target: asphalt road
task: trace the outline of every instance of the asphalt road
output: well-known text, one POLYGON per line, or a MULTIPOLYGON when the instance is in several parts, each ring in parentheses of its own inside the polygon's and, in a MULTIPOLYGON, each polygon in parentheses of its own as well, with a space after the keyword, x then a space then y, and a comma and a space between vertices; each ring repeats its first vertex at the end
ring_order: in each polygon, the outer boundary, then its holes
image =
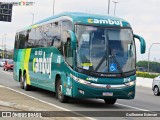
POLYGON ((134 100, 118 100, 115 105, 106 105, 103 100, 97 99, 87 99, 83 100, 77 99, 79 100, 74 99, 70 101, 72 102, 66 103, 60 103, 55 97, 55 93, 39 89, 35 91, 26 91, 22 90, 19 86, 19 83, 13 80, 13 75, 12 77, 13 72, 11 71, 3 71, 1 67, 0 70, 0 85, 2 85, 6 86, 15 90, 26 94, 34 97, 40 100, 47 102, 47 103, 56 105, 62 108, 71 110, 72 111, 160 111, 160 96, 154 96, 152 91, 150 88, 138 87, 137 85, 136 90, 136 96, 134 100))

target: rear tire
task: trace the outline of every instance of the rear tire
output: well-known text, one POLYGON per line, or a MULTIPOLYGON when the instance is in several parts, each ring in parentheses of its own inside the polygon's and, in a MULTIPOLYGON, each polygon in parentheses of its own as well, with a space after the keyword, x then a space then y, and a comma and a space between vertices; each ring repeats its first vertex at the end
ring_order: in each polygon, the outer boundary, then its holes
POLYGON ((160 94, 158 86, 155 86, 154 89, 154 94, 155 96, 159 96, 160 94))
POLYGON ((64 95, 63 96, 62 89, 62 84, 61 79, 59 79, 56 85, 56 96, 61 103, 65 103, 69 101, 69 97, 68 97, 64 95))
POLYGON ((24 88, 24 80, 21 74, 20 75, 20 86, 23 90, 24 88))
POLYGON ((104 99, 104 100, 107 105, 111 105, 115 104, 117 99, 104 99))
POLYGON ((23 76, 24 84, 24 89, 27 91, 31 90, 31 86, 27 84, 27 77, 25 72, 23 76))

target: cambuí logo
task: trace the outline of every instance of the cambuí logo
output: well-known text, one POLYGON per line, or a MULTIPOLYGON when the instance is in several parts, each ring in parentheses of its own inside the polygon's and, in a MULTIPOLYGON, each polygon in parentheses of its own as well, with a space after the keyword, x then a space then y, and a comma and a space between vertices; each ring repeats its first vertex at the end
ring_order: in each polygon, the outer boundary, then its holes
POLYGON ((52 63, 51 65, 52 61, 52 54, 53 54, 52 52, 48 58, 47 58, 45 54, 45 52, 43 52, 43 54, 42 58, 38 57, 40 58, 34 58, 33 61, 33 70, 35 73, 40 72, 43 74, 49 74, 49 79, 51 79, 51 67, 52 63))
POLYGON ((121 26, 122 28, 123 24, 121 20, 117 20, 105 19, 88 19, 88 23, 101 24, 105 24, 114 25, 121 26))

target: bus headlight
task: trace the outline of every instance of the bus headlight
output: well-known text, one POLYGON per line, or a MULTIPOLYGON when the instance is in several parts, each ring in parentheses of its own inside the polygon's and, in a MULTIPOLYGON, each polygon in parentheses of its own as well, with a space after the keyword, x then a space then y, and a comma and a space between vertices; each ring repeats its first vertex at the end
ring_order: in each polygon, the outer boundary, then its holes
POLYGON ((70 73, 70 77, 74 79, 72 80, 76 80, 75 81, 80 83, 83 84, 91 84, 91 82, 84 80, 80 78, 78 78, 74 76, 71 74, 70 73))
POLYGON ((125 83, 125 85, 130 86, 131 86, 135 85, 135 81, 131 81, 127 83, 125 83))

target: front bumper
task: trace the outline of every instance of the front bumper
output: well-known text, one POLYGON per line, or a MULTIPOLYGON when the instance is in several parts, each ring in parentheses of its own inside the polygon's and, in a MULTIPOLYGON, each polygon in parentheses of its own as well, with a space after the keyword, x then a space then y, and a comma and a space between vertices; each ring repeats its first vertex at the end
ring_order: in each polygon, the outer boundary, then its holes
POLYGON ((73 97, 80 98, 96 98, 105 99, 103 98, 112 99, 134 99, 135 95, 135 85, 131 86, 127 86, 123 84, 121 85, 111 85, 99 84, 95 84, 93 83, 89 85, 85 85, 75 81, 73 83, 73 87, 72 91, 73 93, 73 97), (112 93, 108 95, 104 95, 104 93, 112 93))

